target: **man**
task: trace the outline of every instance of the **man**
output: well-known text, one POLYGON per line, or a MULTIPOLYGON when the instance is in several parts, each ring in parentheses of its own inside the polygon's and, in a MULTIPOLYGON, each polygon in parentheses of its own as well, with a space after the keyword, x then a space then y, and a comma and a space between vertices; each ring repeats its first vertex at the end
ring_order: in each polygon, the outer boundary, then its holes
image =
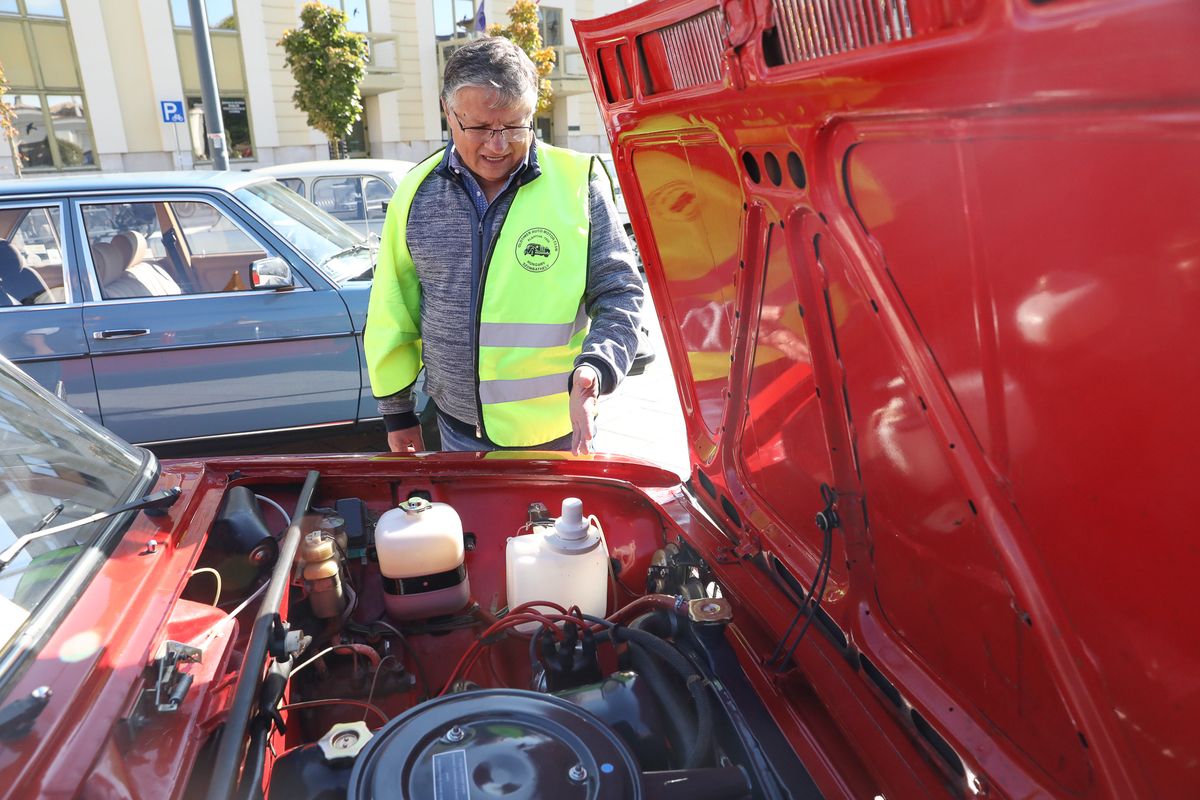
POLYGON ((477 451, 509 448, 568 449, 577 454, 592 452, 595 406, 598 395, 611 392, 626 374, 635 355, 643 291, 630 245, 620 225, 606 174, 592 157, 534 142, 532 122, 540 79, 526 53, 506 39, 488 36, 456 49, 445 67, 442 103, 453 143, 421 163, 402 180, 388 209, 369 307, 365 344, 370 377, 393 451, 423 450, 424 444, 411 397, 411 387, 423 363, 426 370, 425 391, 436 403, 443 449, 477 451))

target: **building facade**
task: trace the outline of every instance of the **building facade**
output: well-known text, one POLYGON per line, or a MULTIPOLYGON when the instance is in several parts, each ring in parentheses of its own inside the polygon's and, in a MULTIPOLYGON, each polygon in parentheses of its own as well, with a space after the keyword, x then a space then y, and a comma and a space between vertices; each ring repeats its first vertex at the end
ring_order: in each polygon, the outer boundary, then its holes
MULTIPOLYGON (((26 176, 88 170, 109 172, 209 168, 210 162, 201 104, 200 82, 187 0, 0 0, 0 57, 10 89, 4 100, 15 113, 16 141, 0 138, 0 178, 15 177, 17 157, 26 176)), ((446 57, 472 34, 478 0, 325 0, 347 12, 351 28, 366 36, 371 46, 368 73, 362 85, 364 117, 348 141, 353 155, 417 160, 443 145, 446 134, 438 102, 441 70, 446 57)), ((302 0, 206 0, 211 41, 232 170, 329 157, 328 144, 291 101, 295 85, 278 42, 287 29, 298 26, 302 0)), ((625 5, 624 0, 544 0, 539 4, 544 41, 559 53, 551 80, 556 93, 553 110, 535 121, 542 139, 591 153, 608 148, 569 20, 607 13, 625 5)), ((505 23, 509 0, 482 0, 487 21, 505 23)))

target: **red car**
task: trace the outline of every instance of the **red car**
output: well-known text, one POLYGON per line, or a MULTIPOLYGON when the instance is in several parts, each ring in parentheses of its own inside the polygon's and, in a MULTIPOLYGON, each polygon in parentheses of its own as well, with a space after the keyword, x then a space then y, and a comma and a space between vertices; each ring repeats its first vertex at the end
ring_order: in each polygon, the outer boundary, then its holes
POLYGON ((108 436, 5 366, 0 377, 0 795, 7 798, 372 798, 858 798, 995 797, 1151 798, 1200 796, 1200 647, 1190 585, 1197 567, 1192 493, 1200 388, 1195 305, 1200 282, 1200 10, 1194 2, 666 0, 576 24, 687 413, 691 479, 625 459, 530 453, 231 458, 163 463, 108 436))

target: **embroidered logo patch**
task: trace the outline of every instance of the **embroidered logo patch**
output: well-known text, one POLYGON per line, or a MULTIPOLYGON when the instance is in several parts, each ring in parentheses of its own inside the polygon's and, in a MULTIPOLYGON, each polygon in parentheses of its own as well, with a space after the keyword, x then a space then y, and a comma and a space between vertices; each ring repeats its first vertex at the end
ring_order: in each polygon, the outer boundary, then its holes
POLYGON ((556 261, 559 256, 560 248, 559 242, 553 232, 546 228, 540 227, 528 229, 520 235, 516 243, 515 254, 517 261, 525 270, 536 273, 549 269, 556 261))

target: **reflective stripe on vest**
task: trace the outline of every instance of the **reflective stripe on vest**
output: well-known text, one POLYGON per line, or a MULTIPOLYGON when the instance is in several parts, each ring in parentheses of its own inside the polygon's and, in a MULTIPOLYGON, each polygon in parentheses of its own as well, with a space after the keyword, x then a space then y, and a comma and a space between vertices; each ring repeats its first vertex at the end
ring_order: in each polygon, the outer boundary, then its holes
MULTIPOLYGON (((566 390, 568 377, 588 331, 588 319, 582 304, 586 284, 589 224, 588 190, 593 158, 539 143, 537 156, 543 171, 536 179, 518 188, 483 271, 477 320, 477 381, 481 425, 489 439, 500 446, 525 447, 558 439, 571 430, 566 390)), ((416 165, 402 180, 388 209, 383 243, 372 289, 364 345, 374 395, 385 396, 411 385, 420 369, 419 313, 421 292, 406 239, 408 214, 418 187, 442 160, 441 152, 416 165)))
POLYGON ((576 334, 587 329, 589 321, 585 308, 580 305, 575 321, 570 323, 509 323, 493 322, 480 324, 479 345, 484 346, 530 346, 549 347, 559 345, 567 345, 576 334))

